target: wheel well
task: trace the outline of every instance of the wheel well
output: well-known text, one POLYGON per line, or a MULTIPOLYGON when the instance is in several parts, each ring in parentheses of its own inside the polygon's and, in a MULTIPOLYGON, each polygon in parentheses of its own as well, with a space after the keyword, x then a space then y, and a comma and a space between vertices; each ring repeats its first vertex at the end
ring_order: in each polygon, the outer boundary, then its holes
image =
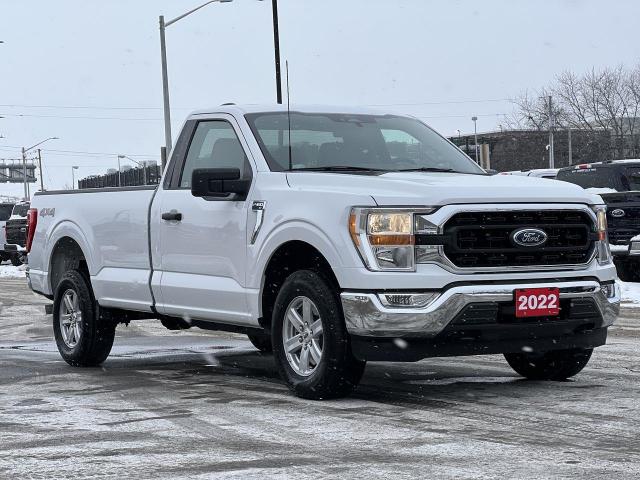
POLYGON ((70 270, 77 270, 89 281, 89 272, 86 260, 81 248, 76 241, 69 237, 63 237, 57 242, 52 251, 51 257, 50 274, 51 289, 54 294, 57 286, 64 273, 70 270))
POLYGON ((339 283, 329 263, 315 247, 303 241, 290 241, 280 246, 274 253, 268 263, 264 275, 261 302, 262 316, 259 321, 264 328, 270 327, 273 309, 277 295, 288 276, 299 270, 311 270, 322 276, 335 288, 339 289, 339 283))

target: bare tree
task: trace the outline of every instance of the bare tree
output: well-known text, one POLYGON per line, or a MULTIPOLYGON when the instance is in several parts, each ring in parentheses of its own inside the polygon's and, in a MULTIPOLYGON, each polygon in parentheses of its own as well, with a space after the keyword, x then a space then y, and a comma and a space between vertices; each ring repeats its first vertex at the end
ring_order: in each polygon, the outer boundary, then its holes
POLYGON ((612 147, 619 158, 637 154, 640 134, 640 65, 629 71, 621 66, 599 70, 593 69, 582 76, 568 71, 559 74, 551 85, 532 94, 525 92, 513 101, 515 108, 513 113, 504 120, 510 127, 542 130, 549 127, 549 118, 547 98, 551 94, 555 100, 553 115, 556 128, 566 127, 576 129, 609 131, 612 138, 612 147))

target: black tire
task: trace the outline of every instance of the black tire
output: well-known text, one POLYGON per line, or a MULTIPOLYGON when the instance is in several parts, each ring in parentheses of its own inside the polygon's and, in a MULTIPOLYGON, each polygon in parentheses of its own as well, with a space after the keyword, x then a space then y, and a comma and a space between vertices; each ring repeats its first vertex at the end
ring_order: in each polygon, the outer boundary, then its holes
POLYGON ((105 361, 111 350, 114 340, 116 323, 106 320, 100 321, 97 306, 89 282, 80 272, 72 270, 65 273, 58 284, 54 298, 53 313, 53 326, 56 343, 61 356, 69 365, 79 367, 89 367, 99 365, 105 361), (64 301, 63 297, 68 291, 76 292, 78 304, 78 310, 82 315, 80 323, 81 331, 80 338, 75 345, 70 347, 64 340, 60 322, 61 306, 64 301))
POLYGON ((349 337, 344 324, 342 309, 336 292, 327 281, 315 272, 302 270, 294 273, 287 278, 279 292, 275 303, 272 321, 272 339, 274 355, 280 375, 295 394, 302 398, 317 400, 343 397, 348 395, 358 384, 364 372, 365 362, 355 359, 352 354, 349 337), (302 296, 307 297, 315 304, 322 322, 322 354, 319 361, 309 376, 303 376, 295 372, 287 359, 283 338, 283 327, 287 310, 293 300, 302 296))
POLYGON ((251 343, 261 352, 265 353, 269 353, 273 351, 271 339, 267 334, 253 333, 248 333, 247 335, 251 343))
POLYGON ((531 380, 551 380, 560 381, 565 380, 581 372, 588 363, 594 350, 592 349, 571 349, 569 350, 560 350, 547 352, 521 353, 517 353, 505 354, 505 357, 510 366, 519 374, 531 380))
POLYGON ((16 254, 15 254, 11 256, 10 260, 12 265, 15 266, 20 266, 24 263, 23 262, 21 258, 20 255, 16 254))

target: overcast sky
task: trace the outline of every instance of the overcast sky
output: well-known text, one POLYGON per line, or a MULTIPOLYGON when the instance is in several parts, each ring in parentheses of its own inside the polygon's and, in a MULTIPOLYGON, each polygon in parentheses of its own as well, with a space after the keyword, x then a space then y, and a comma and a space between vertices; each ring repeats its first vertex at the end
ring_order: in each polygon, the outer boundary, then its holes
MULTIPOLYGON (((478 130, 494 130, 512 108, 508 100, 525 89, 537 89, 566 68, 580 73, 593 67, 637 64, 640 60, 640 42, 636 41, 640 2, 636 0, 438 0, 280 0, 282 60, 289 59, 292 103, 375 105, 420 116, 445 135, 474 131, 470 116, 479 115, 478 130)), ((45 188, 53 189, 71 185, 71 166, 77 165, 80 178, 116 167, 118 152, 139 160, 158 159, 163 136, 158 14, 172 18, 198 4, 200 0, 0 0, 0 89, 0 154, 0 158, 19 158, 19 149, 51 136, 61 137, 43 146, 45 188)), ((236 0, 232 3, 210 5, 167 29, 169 71, 174 137, 188 111, 227 102, 258 103, 275 102, 270 1, 236 0)), ((0 184, 0 194, 22 192, 21 187, 0 184)))

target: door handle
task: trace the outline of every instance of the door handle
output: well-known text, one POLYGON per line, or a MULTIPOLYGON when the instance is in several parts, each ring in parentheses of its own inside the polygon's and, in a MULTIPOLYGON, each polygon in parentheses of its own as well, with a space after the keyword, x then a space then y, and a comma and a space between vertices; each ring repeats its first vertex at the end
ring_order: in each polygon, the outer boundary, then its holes
POLYGON ((166 221, 181 221, 182 219, 182 214, 178 212, 175 210, 170 210, 172 211, 162 213, 161 218, 166 221))

